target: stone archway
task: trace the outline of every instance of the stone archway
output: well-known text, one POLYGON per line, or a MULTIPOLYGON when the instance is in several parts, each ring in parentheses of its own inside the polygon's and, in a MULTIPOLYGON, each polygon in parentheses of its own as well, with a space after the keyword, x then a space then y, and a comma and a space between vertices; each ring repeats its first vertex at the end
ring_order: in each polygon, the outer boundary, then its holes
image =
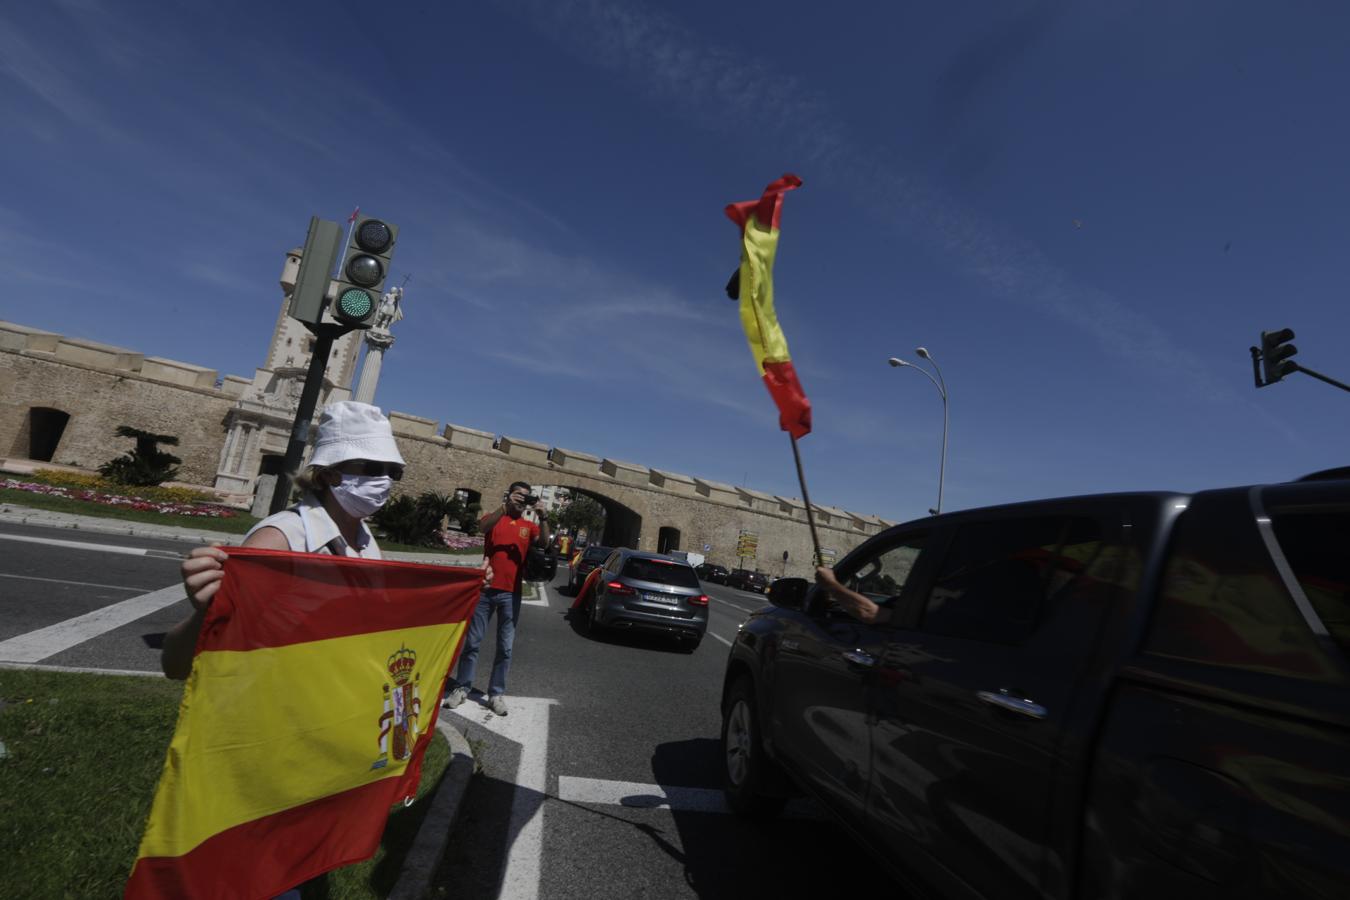
POLYGON ((592 490, 572 484, 560 484, 561 487, 566 487, 573 496, 586 496, 598 502, 605 511, 605 519, 601 539, 597 542, 593 535, 590 542, 612 547, 625 547, 639 549, 642 527, 642 516, 634 510, 617 500, 592 490))
POLYGON ((10 455, 37 461, 52 462, 70 418, 69 414, 59 409, 44 407, 31 407, 24 419, 24 423, 14 442, 10 455))
POLYGON ((663 526, 658 530, 658 535, 656 551, 658 553, 665 554, 680 550, 681 533, 679 529, 672 526, 663 526))

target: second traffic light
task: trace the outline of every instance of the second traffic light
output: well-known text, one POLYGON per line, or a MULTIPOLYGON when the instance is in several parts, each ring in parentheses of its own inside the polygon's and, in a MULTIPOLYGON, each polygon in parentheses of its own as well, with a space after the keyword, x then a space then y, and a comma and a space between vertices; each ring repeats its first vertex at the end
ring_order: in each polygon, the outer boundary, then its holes
POLYGON ((1289 359, 1297 353, 1297 347, 1291 343, 1295 336, 1293 329, 1286 328, 1276 331, 1262 331, 1261 336, 1261 355, 1265 386, 1279 381, 1286 375, 1298 370, 1298 364, 1289 359))
POLYGON ((338 322, 351 328, 368 328, 372 326, 379 307, 382 292, 397 239, 398 227, 380 219, 368 216, 359 216, 355 221, 336 281, 329 313, 338 322))

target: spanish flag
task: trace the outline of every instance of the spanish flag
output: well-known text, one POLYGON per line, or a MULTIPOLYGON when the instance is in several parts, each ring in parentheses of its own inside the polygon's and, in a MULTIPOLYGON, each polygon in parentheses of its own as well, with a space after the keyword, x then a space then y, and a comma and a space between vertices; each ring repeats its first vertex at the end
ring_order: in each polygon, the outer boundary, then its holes
POLYGON ((740 318, 757 365, 771 395, 780 412, 780 427, 797 439, 811 432, 811 406, 803 391, 790 358, 786 339, 778 322, 774 306, 772 275, 779 235, 783 194, 802 185, 798 176, 787 174, 766 187, 760 199, 727 205, 725 212, 742 230, 742 256, 739 270, 728 286, 728 294, 739 299, 740 318))
POLYGON ((370 858, 378 847, 390 806, 416 794, 423 755, 435 727, 440 691, 480 592, 482 570, 249 549, 230 549, 221 586, 206 615, 172 739, 135 864, 125 889, 127 898, 269 898, 333 868, 370 858))

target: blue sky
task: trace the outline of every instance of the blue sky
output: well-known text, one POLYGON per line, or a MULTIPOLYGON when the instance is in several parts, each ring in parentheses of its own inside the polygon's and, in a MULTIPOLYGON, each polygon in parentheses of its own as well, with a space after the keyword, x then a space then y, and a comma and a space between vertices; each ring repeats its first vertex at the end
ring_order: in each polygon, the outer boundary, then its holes
POLYGON ((276 282, 286 249, 302 243, 310 214, 342 221, 355 204, 402 227, 393 277, 413 276, 376 402, 391 409, 782 494, 798 495, 790 451, 722 287, 737 261, 737 232, 721 211, 789 170, 806 183, 787 197, 776 277, 778 309, 817 424, 801 445, 813 501, 898 520, 920 516, 935 501, 943 409, 928 379, 885 362, 924 344, 941 365, 951 396, 947 508, 1105 490, 1190 489, 1293 477, 1346 462, 1350 396, 1301 375, 1257 392, 1247 350, 1263 328, 1294 327, 1303 363, 1348 381, 1350 190, 1346 4, 1048 3, 487 2, 359 5, 64 1, 0 9, 0 100, 6 113, 0 219, 1 318, 248 376, 262 362, 280 297, 276 282))

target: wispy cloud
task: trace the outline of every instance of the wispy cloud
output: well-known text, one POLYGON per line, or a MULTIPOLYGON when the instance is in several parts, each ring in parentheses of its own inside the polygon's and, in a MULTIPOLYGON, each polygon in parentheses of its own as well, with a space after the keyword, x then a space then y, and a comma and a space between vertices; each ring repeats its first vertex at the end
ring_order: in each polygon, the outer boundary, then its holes
MULTIPOLYGON (((666 12, 636 3, 617 4, 606 0, 530 0, 501 3, 497 4, 591 65, 624 72, 626 81, 707 128, 771 134, 788 155, 802 160, 868 210, 914 238, 924 240, 956 258, 1000 296, 1066 323, 1090 336, 1111 354, 1135 363, 1143 376, 1167 370, 1170 381, 1200 400, 1252 406, 1155 323, 1106 290, 1076 282, 1036 246, 944 193, 888 150, 877 150, 854 141, 824 94, 739 47, 721 46, 690 29, 666 12)), ((1018 39, 1024 44, 1038 40, 1034 29, 1052 27, 1055 15, 1027 17, 1018 39)))

